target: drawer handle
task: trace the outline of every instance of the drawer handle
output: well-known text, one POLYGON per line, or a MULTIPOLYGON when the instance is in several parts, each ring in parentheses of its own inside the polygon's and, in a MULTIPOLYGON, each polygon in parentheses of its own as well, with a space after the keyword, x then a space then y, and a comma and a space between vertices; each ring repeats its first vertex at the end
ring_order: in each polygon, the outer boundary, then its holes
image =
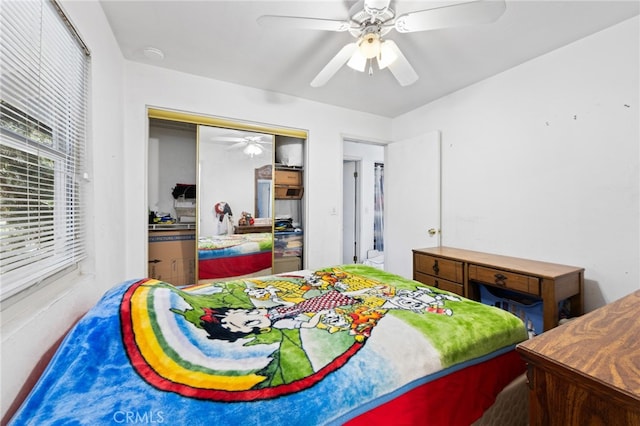
POLYGON ((434 264, 432 268, 436 275, 437 274, 439 273, 439 269, 438 260, 436 260, 435 259, 434 264))
POLYGON ((508 277, 500 273, 497 273, 494 275, 495 279, 495 284, 499 286, 506 286, 506 282, 505 281, 508 277))

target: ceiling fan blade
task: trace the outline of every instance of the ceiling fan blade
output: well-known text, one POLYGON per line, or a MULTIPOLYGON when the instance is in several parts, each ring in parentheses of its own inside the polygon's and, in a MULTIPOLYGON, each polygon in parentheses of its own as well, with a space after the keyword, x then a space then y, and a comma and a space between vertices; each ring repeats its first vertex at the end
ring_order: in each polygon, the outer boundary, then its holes
POLYGON ((249 143, 260 144, 271 144, 272 142, 272 138, 271 136, 263 135, 258 135, 256 136, 252 136, 245 138, 245 141, 249 143))
POLYGON ((350 27, 350 23, 347 21, 343 21, 324 19, 301 17, 297 17, 270 15, 264 15, 257 18, 257 21, 261 26, 271 28, 279 28, 302 29, 342 32, 347 31, 350 27))
POLYGON ((356 42, 345 45, 316 76, 310 84, 313 87, 321 87, 348 61, 357 48, 356 42))
POLYGON ((219 136, 217 137, 212 137, 211 139, 216 142, 241 142, 245 141, 245 139, 241 137, 233 137, 219 136))
POLYGON ((227 150, 231 150, 241 148, 246 146, 247 144, 247 142, 243 141, 242 142, 238 142, 228 147, 227 146, 227 150))
POLYGON ((396 43, 391 40, 384 41, 397 57, 393 62, 387 65, 390 70, 401 86, 407 86, 413 84, 419 77, 411 65, 396 44, 396 43))
POLYGON ((402 33, 433 30, 437 29, 453 27, 458 27, 492 22, 498 19, 504 12, 506 8, 505 0, 477 0, 472 2, 462 3, 443 7, 408 13, 398 17, 395 22, 395 27, 397 31, 402 33))

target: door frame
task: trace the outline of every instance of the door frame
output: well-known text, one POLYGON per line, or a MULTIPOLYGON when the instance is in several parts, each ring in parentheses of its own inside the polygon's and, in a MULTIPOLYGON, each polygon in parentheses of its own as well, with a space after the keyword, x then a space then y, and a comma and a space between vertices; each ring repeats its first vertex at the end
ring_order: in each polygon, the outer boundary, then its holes
MULTIPOLYGON (((373 248, 373 217, 374 213, 373 198, 373 177, 374 173, 373 166, 376 162, 385 163, 385 147, 386 143, 343 135, 343 161, 359 161, 358 176, 358 224, 357 251, 358 261, 361 262, 367 258, 367 251, 373 248)), ((342 250, 340 259, 344 259, 344 227, 345 223, 344 212, 344 195, 341 199, 342 204, 341 209, 342 216, 341 220, 342 230, 341 236, 343 240, 341 243, 342 250)), ((342 180, 344 187, 344 170, 342 170, 343 175, 342 180)))

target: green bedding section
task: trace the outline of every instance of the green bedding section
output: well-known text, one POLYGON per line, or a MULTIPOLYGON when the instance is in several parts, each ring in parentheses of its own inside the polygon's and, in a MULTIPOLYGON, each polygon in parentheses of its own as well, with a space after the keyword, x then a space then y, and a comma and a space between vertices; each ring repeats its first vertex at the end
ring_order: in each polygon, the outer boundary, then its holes
MULTIPOLYGON (((523 322, 515 316, 501 309, 464 298, 452 293, 430 287, 433 291, 450 295, 460 300, 445 300, 446 308, 451 309, 452 315, 415 315, 412 311, 395 309, 391 310, 386 314, 396 316, 421 331, 439 351, 443 365, 448 366, 489 353, 500 348, 525 340, 528 336, 523 322)), ((363 265, 356 264, 339 266, 345 271, 374 279, 394 286, 398 289, 414 289, 418 287, 428 287, 421 283, 411 280, 374 268, 363 265)))

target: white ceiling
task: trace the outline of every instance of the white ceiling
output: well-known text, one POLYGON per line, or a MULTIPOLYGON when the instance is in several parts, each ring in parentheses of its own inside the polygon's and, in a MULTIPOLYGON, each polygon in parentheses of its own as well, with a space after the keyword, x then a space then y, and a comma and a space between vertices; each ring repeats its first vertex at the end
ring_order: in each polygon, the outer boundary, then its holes
MULTIPOLYGON (((372 76, 343 66, 324 87, 313 88, 308 84, 343 45, 355 40, 349 33, 260 27, 255 20, 262 15, 280 15, 348 20, 348 11, 355 1, 333 0, 274 1, 266 0, 241 1, 237 0, 180 1, 154 0, 133 1, 102 0, 101 3, 125 58, 175 70, 389 117, 394 117, 455 91, 639 14, 640 2, 636 0, 611 1, 587 1, 507 0, 506 12, 497 22, 475 26, 402 34, 392 31, 386 38, 394 40, 419 75, 419 80, 411 86, 401 87, 388 70, 376 70, 372 76), (146 47, 159 48, 164 54, 164 60, 150 59, 143 54, 146 47)), ((418 1, 392 0, 391 6, 398 14, 461 2, 425 0, 418 1)))

